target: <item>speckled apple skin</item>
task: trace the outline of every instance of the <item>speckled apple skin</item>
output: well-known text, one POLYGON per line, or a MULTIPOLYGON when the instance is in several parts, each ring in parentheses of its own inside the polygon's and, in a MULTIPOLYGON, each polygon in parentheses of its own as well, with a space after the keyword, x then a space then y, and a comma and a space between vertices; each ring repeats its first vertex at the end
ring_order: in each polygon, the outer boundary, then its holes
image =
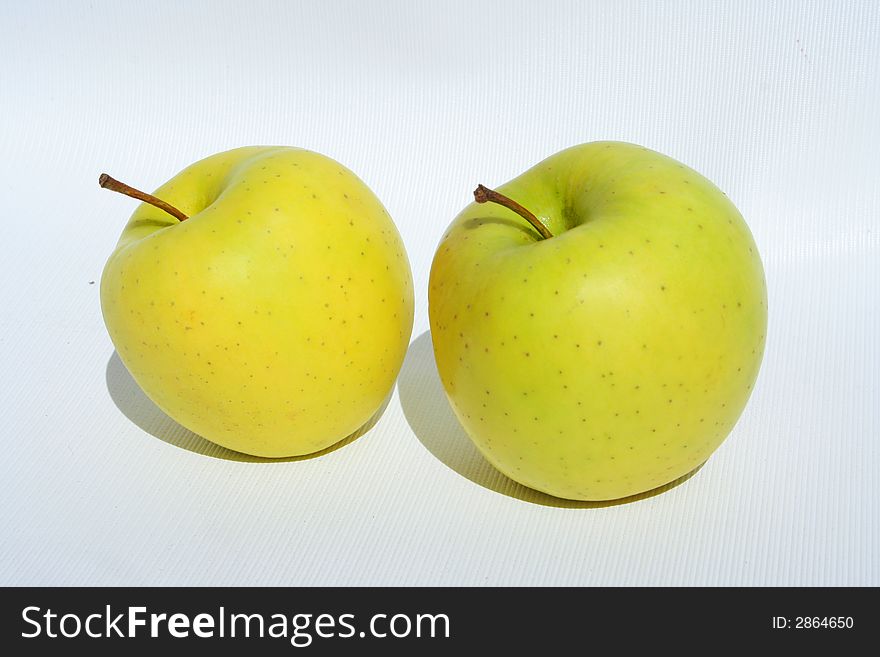
POLYGON ((388 213, 370 189, 350 171, 330 158, 300 148, 250 147, 220 153, 192 165, 154 192, 190 217, 182 223, 155 207, 142 204, 133 214, 105 268, 101 283, 101 302, 107 329, 123 363, 147 395, 172 418, 201 436, 233 450, 264 457, 303 455, 324 449, 358 429, 377 411, 396 379, 409 341, 413 317, 413 293, 410 269, 399 234, 388 213))
POLYGON ((440 377, 456 415, 478 448, 495 467, 516 481, 555 496, 579 500, 610 500, 648 491, 683 476, 707 460, 734 427, 752 391, 762 359, 767 325, 767 294, 762 264, 750 230, 732 202, 706 178, 671 158, 637 145, 615 142, 597 142, 573 147, 549 158, 497 190, 533 211, 555 236, 542 241, 528 223, 506 208, 492 204, 471 204, 454 220, 437 249, 430 275, 429 301, 432 338, 440 377))

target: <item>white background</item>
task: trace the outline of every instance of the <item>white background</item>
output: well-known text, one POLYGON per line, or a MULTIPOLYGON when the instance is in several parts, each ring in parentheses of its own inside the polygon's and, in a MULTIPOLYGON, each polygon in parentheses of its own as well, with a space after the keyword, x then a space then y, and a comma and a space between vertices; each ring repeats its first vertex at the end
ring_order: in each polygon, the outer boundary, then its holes
POLYGON ((880 165, 880 4, 873 2, 466 2, 3 2, 0 12, 0 180, 2 204, 0 478, 0 584, 188 584, 880 585, 880 386, 880 165), (597 139, 631 140, 672 155, 700 171, 726 191, 745 215, 763 255, 769 288, 770 328, 764 365, 750 404, 730 437, 695 477, 660 495, 617 506, 567 504, 526 490, 496 474, 477 454, 456 423, 439 386, 427 332, 427 277, 435 245, 478 181, 498 185, 563 147, 597 139), (408 250, 418 295, 412 345, 387 410, 370 432, 321 458, 262 463, 213 447, 164 416, 141 394, 115 356, 100 314, 97 282, 134 202, 97 188, 99 171, 151 190, 201 156, 247 144, 286 144, 314 149, 347 164, 371 186, 396 220, 408 250))

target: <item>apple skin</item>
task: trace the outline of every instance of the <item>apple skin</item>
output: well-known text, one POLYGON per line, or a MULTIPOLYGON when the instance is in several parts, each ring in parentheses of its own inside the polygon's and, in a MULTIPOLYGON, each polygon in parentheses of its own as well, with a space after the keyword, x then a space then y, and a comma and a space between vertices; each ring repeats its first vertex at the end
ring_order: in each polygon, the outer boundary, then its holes
POLYGON ((520 483, 555 496, 578 500, 610 500, 641 493, 671 482, 700 466, 730 433, 750 395, 762 360, 767 320, 767 296, 762 264, 750 231, 737 209, 719 189, 698 173, 669 157, 633 144, 596 141, 559 152, 496 190, 520 203, 543 221, 555 237, 543 241, 526 221, 501 205, 472 203, 454 220, 440 243, 431 268, 429 294, 430 325, 439 374, 455 414, 480 451, 498 470, 520 483))
POLYGON ((413 292, 410 268, 397 228, 376 196, 352 172, 330 158, 306 150, 283 147, 247 147, 217 154, 189 166, 154 193, 189 216, 183 223, 151 205, 143 204, 134 212, 104 270, 101 282, 101 303, 107 329, 123 363, 146 394, 173 419, 203 437, 233 450, 263 457, 303 455, 324 449, 357 430, 379 409, 397 377, 410 337, 413 318, 413 292))

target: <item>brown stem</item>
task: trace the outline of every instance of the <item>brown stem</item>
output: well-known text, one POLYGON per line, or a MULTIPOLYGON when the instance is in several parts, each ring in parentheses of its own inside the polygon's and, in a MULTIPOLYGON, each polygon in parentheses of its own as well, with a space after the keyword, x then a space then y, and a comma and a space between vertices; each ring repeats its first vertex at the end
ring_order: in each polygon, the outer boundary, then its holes
POLYGON ((491 202, 499 204, 513 211, 528 221, 540 234, 543 239, 548 239, 554 236, 541 221, 532 213, 514 200, 480 184, 474 192, 474 197, 477 203, 482 203, 491 202))
POLYGON ((106 173, 102 173, 99 178, 99 183, 100 187, 126 195, 152 205, 170 214, 182 222, 189 218, 185 214, 173 206, 162 200, 152 195, 143 192, 114 179, 106 173))

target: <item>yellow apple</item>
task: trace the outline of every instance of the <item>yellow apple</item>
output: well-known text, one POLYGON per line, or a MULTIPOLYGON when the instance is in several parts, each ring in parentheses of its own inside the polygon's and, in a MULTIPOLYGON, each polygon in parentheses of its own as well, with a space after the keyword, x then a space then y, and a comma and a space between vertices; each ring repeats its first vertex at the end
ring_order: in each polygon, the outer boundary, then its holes
POLYGON ((543 238, 513 203, 468 206, 454 221, 438 247, 431 270, 429 300, 432 337, 440 376, 454 411, 477 447, 494 466, 516 481, 558 497, 584 500, 609 500, 647 491, 683 476, 703 463, 731 431, 750 395, 762 359, 767 319, 766 291, 762 263, 748 226, 730 200, 706 178, 671 158, 632 144, 599 141, 559 152, 498 189, 502 197, 477 200, 515 201, 533 214, 549 237, 543 238))
POLYGON ((147 395, 173 419, 203 437, 228 448, 257 456, 274 457, 309 454, 327 447, 357 430, 376 412, 393 385, 409 342, 413 316, 413 291, 409 266, 397 228, 376 196, 352 172, 330 158, 306 150, 284 147, 247 147, 220 153, 191 165, 154 192, 156 196, 186 216, 183 222, 155 206, 143 203, 135 210, 103 272, 100 299, 107 329, 123 363, 147 395))

